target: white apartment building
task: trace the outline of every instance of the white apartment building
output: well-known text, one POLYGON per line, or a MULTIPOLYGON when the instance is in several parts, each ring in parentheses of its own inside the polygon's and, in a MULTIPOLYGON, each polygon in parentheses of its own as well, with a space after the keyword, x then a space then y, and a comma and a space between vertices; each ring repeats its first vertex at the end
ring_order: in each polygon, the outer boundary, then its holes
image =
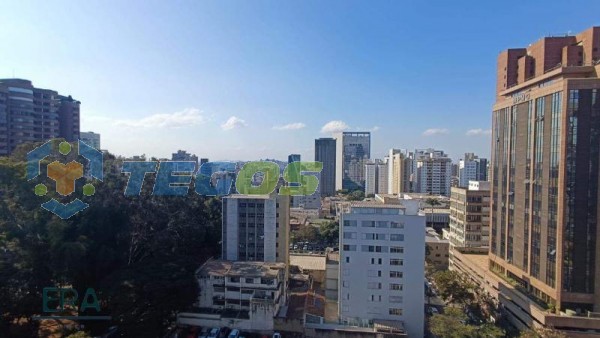
POLYGON ((375 160, 377 161, 365 164, 365 195, 387 193, 388 183, 388 164, 380 160, 375 160))
POLYGON ((459 181, 459 187, 466 187, 469 185, 469 181, 487 181, 487 159, 479 157, 472 153, 465 153, 464 158, 459 161, 459 167, 458 171, 459 181))
POLYGON ((101 136, 100 134, 89 131, 90 132, 80 132, 80 136, 79 137, 81 141, 94 148, 100 150, 101 144, 101 136))
POLYGON ((415 192, 449 196, 450 192, 452 176, 452 160, 442 151, 431 149, 426 150, 416 150, 414 163, 415 169, 416 187, 415 192))
POLYGON ((419 202, 415 200, 406 200, 388 195, 376 195, 375 201, 352 202, 341 215, 340 225, 340 269, 338 299, 340 320, 350 322, 371 322, 375 320, 401 321, 410 337, 423 337, 424 315, 424 282, 425 240, 425 216, 419 212, 419 202))
POLYGON ((197 304, 198 310, 193 313, 179 313, 177 322, 182 325, 193 325, 209 327, 221 327, 225 326, 234 327, 241 330, 251 330, 270 334, 274 329, 274 320, 286 300, 285 284, 286 265, 282 263, 252 262, 235 262, 220 260, 209 260, 197 270, 196 275, 200 291, 197 304))

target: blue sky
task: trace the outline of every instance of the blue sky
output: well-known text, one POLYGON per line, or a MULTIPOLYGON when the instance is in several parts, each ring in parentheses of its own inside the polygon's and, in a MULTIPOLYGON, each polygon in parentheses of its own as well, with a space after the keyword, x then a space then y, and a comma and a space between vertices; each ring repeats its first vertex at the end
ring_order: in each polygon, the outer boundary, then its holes
POLYGON ((82 129, 102 133, 102 148, 127 156, 142 154, 164 157, 180 148, 211 159, 235 159, 284 158, 291 153, 301 153, 304 159, 313 160, 314 138, 329 136, 331 130, 372 130, 372 157, 382 157, 389 148, 439 147, 458 159, 464 151, 489 156, 491 109, 494 100, 496 56, 502 49, 525 46, 548 34, 576 33, 599 23, 600 1, 432 1, 16 1, 0 3, 0 79, 14 76, 32 80, 37 87, 52 88, 82 101, 82 129))

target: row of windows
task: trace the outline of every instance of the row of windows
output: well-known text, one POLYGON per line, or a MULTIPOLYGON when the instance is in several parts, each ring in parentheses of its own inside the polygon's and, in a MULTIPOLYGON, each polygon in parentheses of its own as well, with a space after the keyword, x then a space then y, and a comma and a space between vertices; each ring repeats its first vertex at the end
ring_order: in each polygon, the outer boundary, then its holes
MULTIPOLYGON (((398 222, 390 221, 392 222, 384 221, 361 221, 361 227, 385 228, 398 228, 403 229, 405 224, 403 223, 405 222, 398 222)), ((359 221, 355 220, 344 220, 344 224, 343 222, 344 227, 357 227, 359 221)))

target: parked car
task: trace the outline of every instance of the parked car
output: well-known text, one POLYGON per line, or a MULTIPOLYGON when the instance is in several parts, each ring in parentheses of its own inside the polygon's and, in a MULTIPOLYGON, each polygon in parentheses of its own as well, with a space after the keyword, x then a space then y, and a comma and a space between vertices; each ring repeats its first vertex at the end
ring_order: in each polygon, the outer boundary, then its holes
POLYGON ((431 313, 432 315, 435 314, 439 314, 439 312, 437 308, 433 307, 429 308, 431 309, 431 313))
POLYGON ((218 338, 220 334, 221 330, 220 328, 212 328, 208 335, 208 338, 218 338))
POLYGON ((229 338, 238 338, 240 333, 239 330, 235 329, 233 329, 230 333, 228 337, 229 338))
POLYGON ((282 338, 281 334, 277 332, 275 332, 272 337, 273 338, 282 338))

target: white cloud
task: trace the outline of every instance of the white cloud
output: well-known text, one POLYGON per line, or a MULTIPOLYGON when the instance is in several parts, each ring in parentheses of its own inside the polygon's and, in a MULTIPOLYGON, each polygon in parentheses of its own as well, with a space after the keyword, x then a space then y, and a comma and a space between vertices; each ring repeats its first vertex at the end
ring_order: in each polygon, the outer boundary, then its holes
POLYGON ((114 125, 137 128, 178 128, 196 125, 205 123, 207 119, 203 116, 201 110, 194 108, 187 108, 179 112, 162 114, 155 114, 139 119, 122 119, 114 121, 114 125))
POLYGON ((445 128, 432 128, 428 129, 423 132, 423 136, 430 136, 441 135, 445 135, 449 133, 449 130, 445 128))
POLYGON ((327 134, 341 132, 350 128, 346 123, 340 120, 334 120, 325 124, 321 129, 321 133, 327 134))
POLYGON ((292 123, 280 126, 274 126, 273 129, 276 130, 296 130, 305 128, 307 126, 303 123, 299 122, 294 122, 296 123, 292 123))
POLYGON ((222 130, 231 130, 236 128, 248 126, 247 125, 246 121, 235 116, 231 116, 226 122, 221 125, 222 130))
POLYGON ((370 131, 375 132, 381 129, 380 128, 379 126, 374 126, 374 127, 370 129, 370 131))
POLYGON ((491 130, 489 129, 486 130, 479 128, 475 129, 471 129, 466 132, 466 135, 469 136, 478 136, 491 135, 491 130))

